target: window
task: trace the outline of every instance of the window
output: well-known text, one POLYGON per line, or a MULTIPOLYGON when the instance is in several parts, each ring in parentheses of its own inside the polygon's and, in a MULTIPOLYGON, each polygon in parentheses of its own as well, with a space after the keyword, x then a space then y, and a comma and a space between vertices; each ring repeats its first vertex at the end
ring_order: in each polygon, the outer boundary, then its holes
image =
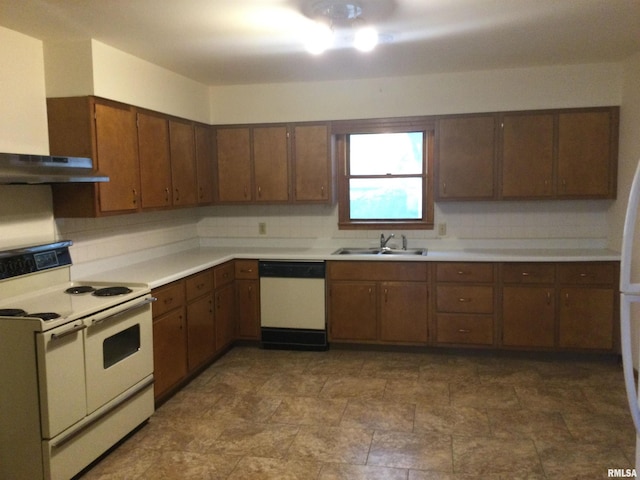
POLYGON ((422 125, 390 125, 373 128, 348 126, 347 130, 354 129, 355 133, 347 132, 336 135, 337 154, 340 162, 339 195, 339 228, 387 228, 424 229, 433 228, 433 197, 431 191, 431 165, 433 129, 422 125))

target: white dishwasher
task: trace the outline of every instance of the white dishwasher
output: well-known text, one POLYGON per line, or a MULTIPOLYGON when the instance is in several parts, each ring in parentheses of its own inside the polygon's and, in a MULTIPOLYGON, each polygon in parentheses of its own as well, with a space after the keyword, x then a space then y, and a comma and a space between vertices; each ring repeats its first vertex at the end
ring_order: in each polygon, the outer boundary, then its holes
POLYGON ((262 348, 308 350, 326 350, 328 346, 326 330, 325 299, 325 262, 295 261, 259 261, 260 286, 261 340, 262 348))

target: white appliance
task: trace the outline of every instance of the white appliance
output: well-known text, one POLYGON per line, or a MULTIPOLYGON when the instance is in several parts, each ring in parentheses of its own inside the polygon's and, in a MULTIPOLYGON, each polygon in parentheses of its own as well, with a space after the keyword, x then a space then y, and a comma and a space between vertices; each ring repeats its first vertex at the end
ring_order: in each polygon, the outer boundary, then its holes
POLYGON ((149 418, 154 412, 152 330, 151 297, 148 285, 70 282, 70 240, 52 244, 0 251, 0 382, 3 386, 0 398, 0 478, 68 479, 80 472, 121 439, 149 418))
POLYGON ((326 330, 325 301, 325 262, 287 261, 259 261, 260 292, 261 342, 263 348, 314 350, 326 350, 328 346, 326 330))
POLYGON ((639 161, 633 180, 630 192, 623 232, 620 272, 620 285, 621 299, 620 310, 621 332, 621 346, 623 362, 625 383, 631 413, 636 430, 636 454, 635 465, 636 469, 640 468, 640 409, 638 391, 634 377, 633 345, 634 340, 631 322, 634 310, 640 307, 640 236, 636 232, 636 226, 640 221, 638 214, 640 199, 640 163, 639 161))

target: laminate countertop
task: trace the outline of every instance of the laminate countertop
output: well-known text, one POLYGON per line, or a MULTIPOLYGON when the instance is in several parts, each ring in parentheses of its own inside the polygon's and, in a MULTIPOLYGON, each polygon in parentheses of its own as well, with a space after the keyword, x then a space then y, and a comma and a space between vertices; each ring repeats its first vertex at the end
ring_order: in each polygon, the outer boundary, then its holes
POLYGON ((318 261, 392 261, 449 262, 453 261, 476 262, 571 262, 620 261, 620 254, 612 250, 600 249, 477 249, 443 250, 429 249, 427 255, 334 255, 336 248, 246 247, 199 247, 180 251, 138 262, 129 259, 97 262, 95 267, 83 266, 81 275, 73 280, 98 281, 120 283, 142 283, 155 288, 234 259, 283 260, 299 261, 303 260, 318 261))

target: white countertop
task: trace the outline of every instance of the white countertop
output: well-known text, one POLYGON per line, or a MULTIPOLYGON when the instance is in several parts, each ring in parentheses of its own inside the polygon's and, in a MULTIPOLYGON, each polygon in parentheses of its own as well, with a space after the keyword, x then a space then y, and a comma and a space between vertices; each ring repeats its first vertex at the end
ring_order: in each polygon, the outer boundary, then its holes
POLYGON ((491 249, 429 250, 427 256, 345 255, 331 255, 337 248, 328 248, 228 247, 201 247, 176 252, 135 263, 128 262, 120 265, 117 260, 112 261, 113 269, 105 269, 103 263, 93 271, 84 267, 82 280, 122 283, 132 282, 148 284, 150 288, 155 288, 233 259, 285 260, 323 260, 392 261, 457 261, 480 262, 565 262, 588 261, 620 261, 620 254, 614 251, 605 249, 491 249))

